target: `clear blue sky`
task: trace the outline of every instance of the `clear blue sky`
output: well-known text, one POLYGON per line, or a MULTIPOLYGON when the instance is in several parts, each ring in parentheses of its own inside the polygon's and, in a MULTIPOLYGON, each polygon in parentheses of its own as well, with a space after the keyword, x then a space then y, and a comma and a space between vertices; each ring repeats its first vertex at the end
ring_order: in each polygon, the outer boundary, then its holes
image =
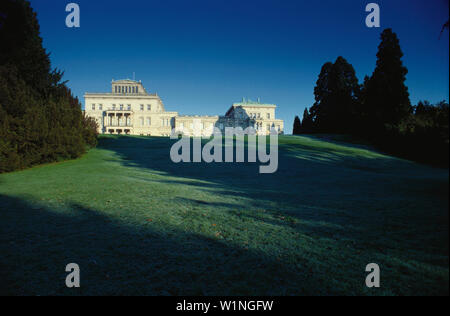
POLYGON ((449 15, 448 0, 419 1, 415 0, 364 1, 358 0, 285 1, 245 0, 183 0, 130 0, 126 1, 106 0, 32 0, 31 4, 37 13, 45 48, 51 53, 52 66, 63 70, 69 86, 83 103, 83 93, 109 91, 111 79, 131 78, 134 71, 138 80, 142 80, 147 89, 160 95, 167 109, 184 114, 200 114, 211 115, 224 114, 232 102, 239 101, 243 96, 278 105, 277 116, 285 120, 286 132, 291 134, 293 118, 314 103, 313 88, 322 65, 342 55, 353 65, 360 80, 371 74, 375 66, 379 35, 383 28, 391 27, 399 37, 404 56, 403 60, 408 70, 407 81, 412 103, 425 99, 434 102, 449 98, 449 36, 447 30, 439 41, 439 34, 449 15), (78 3, 81 10, 81 27, 77 29, 65 27, 65 5, 70 2, 78 3), (367 28, 365 7, 368 2, 377 2, 381 9, 381 28, 367 28))

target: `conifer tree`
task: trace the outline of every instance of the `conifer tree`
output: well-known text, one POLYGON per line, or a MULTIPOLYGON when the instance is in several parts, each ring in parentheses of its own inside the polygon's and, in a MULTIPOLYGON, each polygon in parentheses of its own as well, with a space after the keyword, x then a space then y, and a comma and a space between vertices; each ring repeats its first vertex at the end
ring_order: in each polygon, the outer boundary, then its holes
POLYGON ((305 108, 303 115, 302 124, 302 133, 310 133, 314 132, 313 126, 314 122, 312 121, 312 117, 309 112, 308 108, 305 108))
POLYGON ((301 132, 302 128, 300 120, 298 116, 295 116, 293 127, 293 135, 299 135, 301 132))
POLYGON ((328 62, 323 65, 314 89, 315 101, 314 105, 310 109, 311 118, 314 122, 314 131, 319 132, 345 132, 349 131, 358 111, 358 97, 360 93, 360 88, 353 66, 346 61, 343 57, 339 56, 334 63, 328 62))
POLYGON ((74 98, 69 89, 61 80, 63 73, 57 70, 52 70, 49 57, 42 45, 37 17, 27 0, 1 0, 0 5, 0 146, 0 173, 28 167, 42 163, 78 157, 85 152, 87 146, 95 146, 97 133, 91 121, 88 125, 81 111, 81 106, 78 100, 74 98))
POLYGON ((368 132, 376 134, 386 129, 390 129, 397 126, 401 121, 412 113, 412 109, 409 97, 408 89, 405 84, 407 69, 403 64, 401 59, 403 55, 397 36, 391 29, 385 29, 381 35, 381 42, 378 48, 376 67, 371 77, 365 83, 363 100, 364 110, 366 114, 366 124, 371 130, 368 132))

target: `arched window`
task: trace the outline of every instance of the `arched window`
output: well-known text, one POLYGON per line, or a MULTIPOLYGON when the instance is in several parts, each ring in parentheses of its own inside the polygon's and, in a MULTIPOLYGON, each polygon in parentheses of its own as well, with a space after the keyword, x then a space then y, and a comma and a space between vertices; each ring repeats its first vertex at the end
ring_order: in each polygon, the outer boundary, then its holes
POLYGON ((149 117, 147 117, 147 125, 150 126, 151 124, 151 118, 149 117))

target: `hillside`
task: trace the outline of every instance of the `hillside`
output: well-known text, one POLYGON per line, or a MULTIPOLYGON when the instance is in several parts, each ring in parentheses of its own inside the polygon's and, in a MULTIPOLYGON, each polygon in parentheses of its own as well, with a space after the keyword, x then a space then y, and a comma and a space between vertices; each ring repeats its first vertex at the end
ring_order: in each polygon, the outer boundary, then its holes
POLYGON ((448 294, 449 271, 448 264, 448 170, 433 168, 388 156, 354 145, 331 142, 310 137, 280 136, 279 170, 273 174, 258 174, 258 164, 173 164, 169 158, 171 139, 160 138, 107 136, 100 139, 98 146, 80 159, 36 167, 28 170, 0 175, 0 294, 82 294, 217 295, 240 294, 275 295, 336 294, 359 295, 448 294), (71 262, 79 263, 81 270, 81 289, 65 289, 65 265, 71 262), (365 288, 365 266, 373 261, 381 267, 381 289, 365 288))

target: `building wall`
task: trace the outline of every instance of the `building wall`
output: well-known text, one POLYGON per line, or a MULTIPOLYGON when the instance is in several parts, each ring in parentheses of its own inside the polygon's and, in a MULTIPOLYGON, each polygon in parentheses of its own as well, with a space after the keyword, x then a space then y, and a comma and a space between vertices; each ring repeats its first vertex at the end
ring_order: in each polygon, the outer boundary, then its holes
POLYGON ((284 127, 283 121, 275 118, 276 105, 270 104, 264 104, 247 101, 233 104, 224 116, 179 116, 177 112, 165 111, 163 103, 158 95, 148 93, 140 82, 129 80, 112 81, 112 93, 85 93, 85 113, 96 120, 99 126, 98 133, 117 133, 152 136, 169 136, 173 128, 187 135, 194 135, 194 129, 200 127, 202 136, 212 136, 214 126, 218 128, 223 132, 226 127, 240 127, 244 129, 251 126, 258 130, 258 134, 268 134, 272 127, 283 133, 284 127))

